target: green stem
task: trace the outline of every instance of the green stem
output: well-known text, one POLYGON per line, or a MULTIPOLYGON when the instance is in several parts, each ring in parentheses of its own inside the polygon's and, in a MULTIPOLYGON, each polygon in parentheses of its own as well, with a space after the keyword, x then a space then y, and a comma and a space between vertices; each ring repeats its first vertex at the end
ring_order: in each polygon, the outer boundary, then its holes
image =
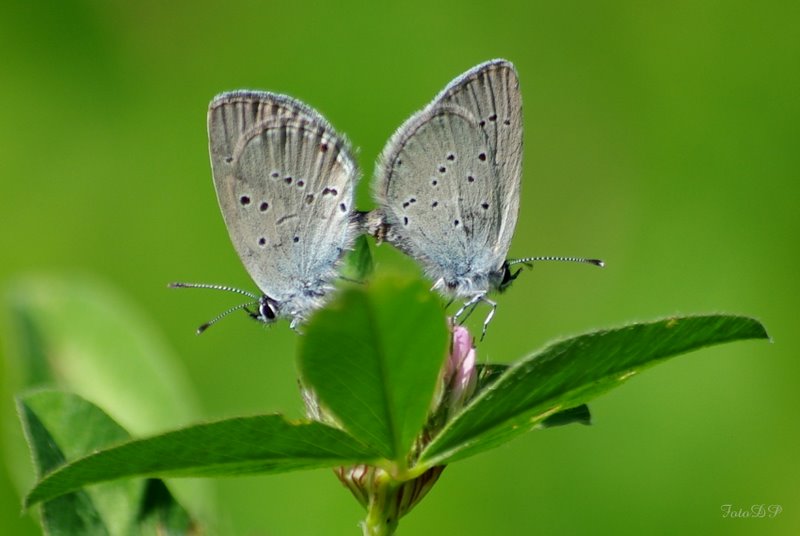
MULTIPOLYGON (((369 501, 367 508, 367 516, 361 524, 363 536, 389 536, 393 535, 398 525, 397 496, 399 486, 395 485, 387 478, 379 478, 378 481, 374 482, 375 486, 370 494, 369 501)), ((381 476, 386 477, 385 472, 381 476)))

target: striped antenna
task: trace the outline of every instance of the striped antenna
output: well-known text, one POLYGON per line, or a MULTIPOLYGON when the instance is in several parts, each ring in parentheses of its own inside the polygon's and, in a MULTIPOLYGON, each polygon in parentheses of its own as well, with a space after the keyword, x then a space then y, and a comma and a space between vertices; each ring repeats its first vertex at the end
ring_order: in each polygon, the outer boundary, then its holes
POLYGON ((246 308, 253 305, 257 306, 260 305, 261 297, 250 292, 240 289, 223 285, 199 283, 195 283, 173 282, 168 285, 169 288, 196 288, 216 290, 231 292, 246 296, 254 299, 255 301, 238 305, 227 310, 217 316, 211 320, 199 326, 196 332, 198 335, 202 333, 212 325, 231 313, 241 309, 245 309, 251 317, 257 318, 259 315, 250 311, 246 308))
POLYGON ((199 283, 195 283, 173 282, 168 285, 169 288, 199 288, 217 290, 231 292, 250 297, 256 300, 260 300, 260 296, 244 290, 232 287, 222 285, 199 283))
POLYGON ((597 259, 593 259, 577 257, 551 256, 541 256, 537 257, 530 257, 518 259, 509 259, 506 264, 510 266, 517 264, 528 264, 540 261, 549 261, 572 262, 590 264, 600 267, 604 267, 604 261, 597 259))
POLYGON ((196 333, 199 335, 202 333, 212 325, 231 313, 241 309, 245 309, 252 317, 254 313, 253 313, 246 309, 249 306, 254 305, 258 306, 258 302, 250 302, 238 305, 231 308, 218 315, 218 316, 207 322, 199 326, 196 333))

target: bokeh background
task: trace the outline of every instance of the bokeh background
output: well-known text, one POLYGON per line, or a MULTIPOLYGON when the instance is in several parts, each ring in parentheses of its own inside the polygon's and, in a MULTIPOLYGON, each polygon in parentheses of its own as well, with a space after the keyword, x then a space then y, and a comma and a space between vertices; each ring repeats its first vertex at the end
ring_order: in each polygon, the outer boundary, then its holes
MULTIPOLYGON (((775 343, 745 342, 703 350, 655 368, 591 404, 595 424, 531 433, 503 447, 449 467, 429 497, 400 524, 400 534, 800 534, 798 295, 800 50, 798 2, 680 1, 658 5, 639 2, 407 1, 401 2, 273 2, 39 1, 5 0, 0 8, 0 279, 6 290, 27 274, 79 274, 115 288, 134 302, 179 356, 200 400, 202 419, 275 411, 301 415, 293 362, 298 337, 283 324, 266 331, 239 315, 196 338, 194 328, 239 299, 214 293, 168 291, 171 280, 219 282, 254 289, 230 244, 214 196, 207 153, 204 113, 211 96, 226 89, 259 88, 292 94, 318 109, 357 146, 364 177, 359 190, 360 209, 370 208, 369 183, 376 157, 395 128, 459 73, 489 58, 506 57, 519 69, 525 114, 525 155, 521 212, 510 256, 549 254, 599 256, 608 262, 604 271, 577 265, 539 264, 499 298, 499 310, 478 355, 485 361, 509 362, 560 336, 678 313, 724 312, 749 314, 764 322, 775 343), (784 511, 774 519, 723 519, 721 508, 725 503, 744 508, 777 503, 784 511)), ((219 518, 207 533, 252 535, 357 534, 361 509, 328 471, 216 480, 219 518)), ((0 534, 37 534, 32 518, 20 514, 19 495, 7 474, 0 474, 0 534)), ((376 250, 378 269, 414 268, 386 245, 376 250)))

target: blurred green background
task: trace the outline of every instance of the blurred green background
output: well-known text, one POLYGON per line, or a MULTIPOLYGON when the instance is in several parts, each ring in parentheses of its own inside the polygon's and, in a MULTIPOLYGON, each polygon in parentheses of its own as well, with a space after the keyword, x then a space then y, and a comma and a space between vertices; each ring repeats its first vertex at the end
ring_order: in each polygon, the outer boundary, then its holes
MULTIPOLYGON (((275 411, 301 415, 293 362, 297 339, 285 323, 266 331, 239 314, 197 338, 193 329, 239 299, 223 294, 167 290, 166 282, 177 280, 218 282, 255 290, 232 248, 216 204, 208 162, 205 117, 207 102, 218 92, 242 87, 289 93, 318 109, 361 150, 360 209, 370 208, 369 181, 375 159, 396 127, 463 70, 492 57, 510 58, 519 70, 525 113, 525 158, 520 219, 510 255, 585 255, 605 258, 607 269, 545 263, 524 274, 499 301, 499 310, 478 356, 487 361, 511 361, 559 336, 677 313, 722 312, 749 314, 764 322, 775 344, 745 342, 704 350, 659 366, 592 404, 594 424, 532 433, 503 447, 449 467, 429 497, 400 524, 400 534, 800 534, 798 295, 800 88, 799 2, 678 1, 660 5, 638 2, 360 2, 161 2, 5 0, 0 6, 0 282, 7 288, 29 274, 78 274, 103 281, 128 296, 177 352, 200 398, 203 419, 275 411), (724 519, 723 505, 781 504, 783 512, 775 519, 724 519)), ((207 533, 252 535, 357 534, 361 509, 329 471, 215 481, 221 517, 207 533)), ((31 518, 20 514, 19 495, 4 472, 0 477, 0 534, 37 534, 31 518)), ((412 266, 386 245, 377 249, 378 268, 412 266)))

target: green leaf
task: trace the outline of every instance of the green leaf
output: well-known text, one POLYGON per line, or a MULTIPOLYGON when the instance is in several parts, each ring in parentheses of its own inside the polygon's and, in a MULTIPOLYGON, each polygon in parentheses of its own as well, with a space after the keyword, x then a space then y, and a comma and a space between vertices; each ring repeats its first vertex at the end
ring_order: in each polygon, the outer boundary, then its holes
MULTIPOLYGON (((548 428, 562 426, 574 423, 589 425, 591 424, 591 416, 590 411, 587 405, 583 404, 579 406, 566 409, 553 414, 545 418, 540 424, 540 428, 548 428)), ((509 367, 509 365, 501 364, 477 364, 477 384, 475 393, 473 398, 499 378, 509 367)))
POLYGON ((745 339, 768 338, 765 329, 759 322, 751 318, 721 315, 670 318, 655 322, 634 324, 620 328, 593 332, 554 344, 537 353, 514 364, 475 397, 465 409, 452 420, 422 453, 419 464, 430 466, 448 463, 494 447, 530 429, 555 413, 582 404, 615 387, 642 370, 673 356, 709 345, 745 339))
POLYGON ((509 365, 492 363, 481 363, 476 364, 477 378, 477 382, 475 394, 473 397, 497 380, 509 367, 509 365))
POLYGON ((322 404, 352 435, 375 449, 385 457, 402 463, 426 420, 447 349, 448 333, 441 303, 422 282, 398 278, 381 278, 362 288, 351 288, 342 293, 336 301, 313 317, 301 342, 299 368, 304 384, 314 390, 322 404))
POLYGON ((134 434, 152 433, 190 422, 198 417, 197 401, 181 363, 148 320, 127 300, 114 289, 90 278, 72 277, 39 277, 20 280, 11 285, 6 297, 6 304, 10 312, 9 338, 12 351, 8 352, 10 366, 17 381, 11 388, 16 392, 44 385, 56 385, 64 390, 77 393, 100 406, 134 434))
POLYGON ((291 422, 279 415, 235 418, 193 426, 148 438, 129 441, 76 460, 51 472, 41 479, 25 499, 25 505, 29 506, 78 489, 89 484, 137 476, 225 476, 260 473, 271 473, 361 463, 374 463, 378 458, 377 453, 365 447, 344 432, 320 423, 304 421, 291 422))
MULTIPOLYGON (((45 502, 41 509, 42 526, 48 534, 185 534, 194 526, 187 512, 176 502, 163 482, 156 480, 129 480, 103 484, 92 489, 77 491, 45 502)), ((97 407, 76 395, 43 389, 20 396, 17 401, 18 411, 29 446, 37 475, 43 474, 65 463, 67 459, 79 457, 129 438, 128 433, 97 407)))
POLYGON ((182 536, 189 534, 203 534, 184 510, 177 505, 163 480, 153 478, 145 479, 145 490, 143 499, 140 504, 138 522, 141 534, 153 534, 157 536, 167 535, 182 536))
MULTIPOLYGON (((78 394, 102 408, 127 430, 138 436, 153 434, 195 421, 199 416, 197 399, 181 362, 146 316, 118 290, 91 277, 40 276, 17 279, 7 286, 3 304, 9 312, 3 330, 8 342, 8 390, 19 392, 42 386, 53 387, 78 394)), ((205 518, 214 518, 213 498, 208 482, 178 482, 172 487, 179 497, 205 518)), ((15 429, 7 434, 6 462, 20 490, 28 488, 32 482, 25 459, 24 443, 15 429)), ((2 421, 16 426, 12 408, 6 406, 2 421)))
POLYGON ((356 240, 351 251, 350 250, 344 259, 341 273, 345 278, 360 282, 365 280, 372 274, 374 267, 368 240, 365 235, 360 235, 356 240))
POLYGON ((540 422, 540 426, 544 428, 549 428, 567 425, 572 423, 587 425, 591 425, 591 416, 588 405, 582 404, 575 407, 560 411, 549 416, 540 422))

